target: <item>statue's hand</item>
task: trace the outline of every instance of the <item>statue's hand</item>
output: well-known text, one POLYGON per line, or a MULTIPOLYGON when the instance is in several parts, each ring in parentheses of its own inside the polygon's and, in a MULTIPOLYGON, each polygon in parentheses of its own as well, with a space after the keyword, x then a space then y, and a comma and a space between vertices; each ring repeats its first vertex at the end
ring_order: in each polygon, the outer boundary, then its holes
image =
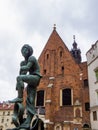
POLYGON ((23 71, 19 74, 24 75, 28 74, 27 73, 27 71, 23 71))

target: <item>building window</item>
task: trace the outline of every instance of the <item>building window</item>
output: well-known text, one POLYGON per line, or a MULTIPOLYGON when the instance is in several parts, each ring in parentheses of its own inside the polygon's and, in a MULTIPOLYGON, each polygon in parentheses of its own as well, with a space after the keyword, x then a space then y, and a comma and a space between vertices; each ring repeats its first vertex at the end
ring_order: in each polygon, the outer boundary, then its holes
POLYGON ((8 115, 10 115, 10 112, 8 110, 8 115))
POLYGON ((3 126, 0 126, 0 130, 3 130, 3 126))
POLYGON ((71 89, 67 88, 69 89, 63 89, 62 92, 62 105, 71 105, 71 89))
POLYGON ((9 120, 10 119, 7 119, 7 123, 9 120))
POLYGON ((49 59, 49 54, 47 54, 47 59, 49 59))
POLYGON ((74 128, 74 130, 78 130, 78 128, 74 128))
POLYGON ((96 121, 97 119, 97 112, 95 111, 93 111, 93 120, 96 121))
POLYGON ((83 127, 83 129, 87 129, 90 128, 88 124, 84 124, 83 127))
POLYGON ((56 130, 60 130, 60 126, 58 126, 57 125, 56 130))
POLYGON ((62 73, 63 75, 64 73, 64 66, 61 67, 62 73))
POLYGON ((98 81, 98 69, 95 70, 96 81, 98 81))
POLYGON ((88 87, 88 79, 84 79, 84 87, 88 87))
POLYGON ((2 119, 1 123, 4 123, 4 119, 2 119))
POLYGON ((44 106, 44 90, 39 90, 41 91, 37 91, 37 95, 36 106, 44 106))
POLYGON ((44 69, 44 74, 46 74, 46 69, 44 69))
POLYGON ((87 101, 87 103, 85 103, 85 111, 89 111, 90 109, 90 105, 87 101))
POLYGON ((5 115, 5 112, 3 112, 3 115, 5 115))
POLYGON ((62 57, 62 51, 60 51, 60 57, 62 57))
POLYGON ((5 125, 6 128, 8 126, 6 122, 5 125))
POLYGON ((97 105, 98 103, 98 92, 96 93, 97 95, 97 105))

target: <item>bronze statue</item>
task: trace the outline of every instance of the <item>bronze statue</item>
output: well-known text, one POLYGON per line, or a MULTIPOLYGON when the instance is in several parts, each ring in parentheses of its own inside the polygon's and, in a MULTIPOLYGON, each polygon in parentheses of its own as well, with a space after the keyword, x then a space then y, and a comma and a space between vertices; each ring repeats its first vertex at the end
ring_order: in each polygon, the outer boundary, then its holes
POLYGON ((30 129, 30 124, 34 115, 36 115, 35 104, 35 100, 37 85, 38 87, 41 77, 42 77, 40 73, 40 68, 37 60, 33 55, 32 57, 33 51, 33 50, 31 46, 27 44, 26 44, 22 47, 21 52, 24 58, 24 61, 21 62, 20 67, 20 73, 18 77, 17 78, 16 89, 18 92, 18 97, 8 102, 13 103, 15 103, 14 110, 13 122, 15 125, 17 127, 11 130, 26 130, 30 129), (27 96, 26 103, 27 117, 24 121, 23 117, 23 113, 24 109, 22 102, 23 104, 23 95, 24 83, 27 83, 27 96), (19 108, 21 112, 20 113, 19 115, 19 108))

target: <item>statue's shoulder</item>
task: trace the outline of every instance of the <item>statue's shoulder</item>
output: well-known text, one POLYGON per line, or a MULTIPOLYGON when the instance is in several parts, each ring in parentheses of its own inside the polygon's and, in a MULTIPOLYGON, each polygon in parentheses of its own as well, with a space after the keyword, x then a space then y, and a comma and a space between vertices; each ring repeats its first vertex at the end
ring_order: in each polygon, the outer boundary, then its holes
POLYGON ((20 66, 26 65, 26 61, 21 61, 20 66))
POLYGON ((29 62, 33 62, 37 60, 36 59, 35 56, 30 56, 28 60, 29 62))

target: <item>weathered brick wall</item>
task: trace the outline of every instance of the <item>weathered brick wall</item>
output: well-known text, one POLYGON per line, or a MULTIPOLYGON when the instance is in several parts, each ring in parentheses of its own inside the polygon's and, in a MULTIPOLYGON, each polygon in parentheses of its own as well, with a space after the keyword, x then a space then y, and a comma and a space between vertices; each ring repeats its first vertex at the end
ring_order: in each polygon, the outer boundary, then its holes
MULTIPOLYGON (((39 86, 38 89, 42 89, 42 88, 46 91, 45 95, 45 99, 47 100, 51 100, 51 102, 49 103, 45 103, 46 115, 45 119, 50 119, 52 123, 53 122, 63 122, 67 120, 69 121, 73 121, 75 117, 74 116, 74 105, 77 99, 78 99, 81 105, 81 110, 82 115, 81 118, 82 120, 83 118, 82 123, 87 122, 89 123, 89 112, 86 112, 85 109, 85 101, 89 102, 89 97, 88 88, 84 89, 83 85, 83 79, 84 79, 88 78, 87 73, 87 64, 85 63, 83 63, 79 66, 75 61, 71 55, 68 49, 65 45, 62 40, 59 36, 55 30, 54 29, 48 41, 39 58, 39 63, 41 68, 41 72, 43 76, 43 77, 39 86), (73 97, 72 106, 66 106, 68 107, 62 106, 60 106, 60 90, 66 88, 71 88, 71 89, 73 93, 73 97), (51 83, 53 84, 53 87, 51 88, 46 87, 51 83), (49 77, 54 77, 54 80, 49 80, 49 77), (80 79, 81 77, 81 73, 83 73, 82 80, 80 79)), ((81 128, 82 124, 78 127, 81 128)), ((75 128, 74 127, 73 125, 71 129, 75 128)))

